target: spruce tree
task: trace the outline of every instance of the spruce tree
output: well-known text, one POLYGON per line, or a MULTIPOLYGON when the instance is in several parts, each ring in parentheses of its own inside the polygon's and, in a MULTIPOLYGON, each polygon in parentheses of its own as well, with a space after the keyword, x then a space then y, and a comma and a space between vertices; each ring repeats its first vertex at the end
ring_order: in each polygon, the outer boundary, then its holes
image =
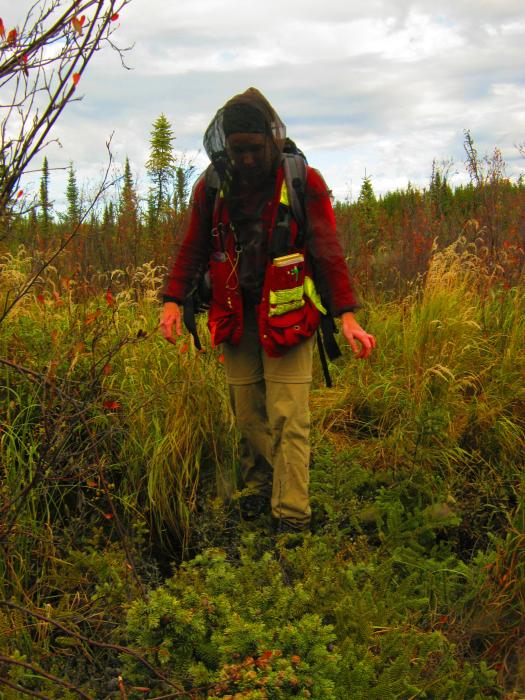
POLYGON ((66 191, 66 198, 68 203, 67 214, 67 222, 71 225, 77 225, 80 220, 80 211, 79 192, 76 180, 76 175, 73 166, 71 162, 68 171, 68 179, 66 191))
POLYGON ((155 191, 150 187, 148 194, 147 202, 147 206, 145 214, 145 223, 147 230, 151 233, 153 232, 157 224, 158 219, 157 215, 155 191))
POLYGON ((359 203, 368 207, 372 207, 375 206, 377 201, 373 189, 370 176, 365 174, 358 198, 358 203, 359 203))
POLYGON ((138 264, 139 256, 138 247, 139 241, 138 200, 134 185, 128 156, 126 158, 123 179, 123 185, 119 200, 117 218, 117 244, 123 254, 124 250, 130 250, 132 254, 132 260, 135 265, 138 264))
POLYGON ((49 170, 47 157, 44 157, 42 168, 42 173, 40 183, 39 197, 40 213, 39 219, 41 228, 44 235, 48 235, 50 225, 52 221, 51 206, 49 199, 49 170))
POLYGON ((172 128, 166 116, 162 113, 155 121, 151 132, 150 145, 150 156, 146 163, 148 173, 153 183, 153 192, 155 204, 155 209, 157 218, 164 205, 169 204, 170 194, 169 194, 175 174, 176 170, 175 160, 173 152, 172 142, 174 139, 172 128))
POLYGON ((439 167, 434 159, 432 166, 432 172, 429 191, 431 205, 435 213, 439 216, 443 216, 449 211, 452 195, 452 191, 448 182, 447 175, 449 164, 444 164, 439 167))
POLYGON ((113 202, 109 201, 104 207, 103 216, 103 222, 102 224, 104 232, 108 234, 112 234, 114 230, 115 223, 114 208, 113 202))
POLYGON ((184 213, 187 209, 190 191, 190 180, 195 170, 195 166, 191 165, 179 165, 176 169, 175 178, 174 207, 177 212, 184 213))
POLYGON ((378 225, 378 211, 377 200, 372 185, 370 176, 365 174, 357 201, 357 210, 361 233, 367 243, 374 241, 377 235, 378 225))

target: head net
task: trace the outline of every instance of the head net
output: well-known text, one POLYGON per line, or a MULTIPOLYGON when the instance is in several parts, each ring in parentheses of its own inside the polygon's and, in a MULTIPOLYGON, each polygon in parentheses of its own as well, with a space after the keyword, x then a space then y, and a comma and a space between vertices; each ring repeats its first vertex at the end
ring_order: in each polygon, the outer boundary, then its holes
POLYGON ((244 92, 231 98, 216 114, 205 133, 203 142, 205 149, 221 180, 231 180, 231 165, 226 153, 226 137, 232 133, 264 133, 271 139, 276 161, 282 153, 286 138, 286 130, 285 126, 267 99, 255 88, 251 87, 244 92))

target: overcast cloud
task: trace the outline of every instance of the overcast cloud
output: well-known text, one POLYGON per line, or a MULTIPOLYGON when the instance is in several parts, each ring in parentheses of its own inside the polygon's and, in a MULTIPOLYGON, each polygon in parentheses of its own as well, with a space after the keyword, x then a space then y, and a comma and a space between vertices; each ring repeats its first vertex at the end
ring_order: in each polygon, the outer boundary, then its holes
MULTIPOLYGON (((370 0, 366 3, 334 0, 323 3, 311 0, 266 0, 265 4, 239 0, 133 0, 121 15, 116 39, 120 46, 135 44, 126 59, 131 71, 122 70, 118 56, 107 50, 95 56, 80 84, 84 99, 68 107, 54 133, 63 147, 50 146, 47 155, 52 168, 73 161, 80 181, 95 181, 106 163, 105 141, 114 132, 112 148, 116 160, 122 164, 127 154, 143 194, 148 186, 144 165, 148 153, 151 124, 163 111, 174 127, 176 151, 204 167, 207 161, 201 150, 202 134, 217 108, 233 95, 253 85, 267 95, 312 165, 320 168, 338 199, 355 198, 366 171, 377 194, 413 183, 421 188, 428 185, 433 161, 452 161, 452 183, 466 182, 463 145, 464 129, 470 129, 480 153, 488 153, 499 146, 507 163, 507 175, 518 178, 525 165, 515 146, 525 141, 525 78, 524 71, 525 3, 521 0, 441 0, 438 6, 429 0, 370 0)), ((12 0, 0 0, 0 14, 7 27, 19 23, 22 17, 12 0)), ((63 175, 52 175, 57 202, 62 199, 63 175)))

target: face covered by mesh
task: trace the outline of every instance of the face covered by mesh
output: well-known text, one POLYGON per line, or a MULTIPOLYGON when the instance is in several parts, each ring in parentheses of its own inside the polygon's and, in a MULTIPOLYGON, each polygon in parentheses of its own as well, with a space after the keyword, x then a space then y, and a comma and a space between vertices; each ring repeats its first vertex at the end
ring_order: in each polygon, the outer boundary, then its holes
POLYGON ((205 133, 203 142, 205 150, 221 180, 225 183, 232 180, 232 166, 226 151, 226 139, 232 133, 264 133, 268 138, 273 151, 274 161, 278 161, 285 145, 286 135, 285 126, 267 99, 255 88, 251 87, 244 92, 231 98, 216 114, 205 133))

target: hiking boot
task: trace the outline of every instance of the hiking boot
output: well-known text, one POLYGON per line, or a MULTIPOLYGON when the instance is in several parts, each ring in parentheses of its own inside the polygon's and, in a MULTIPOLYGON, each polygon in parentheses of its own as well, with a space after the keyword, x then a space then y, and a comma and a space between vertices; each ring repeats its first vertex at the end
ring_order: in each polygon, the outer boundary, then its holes
POLYGON ((242 519, 248 521, 253 521, 264 515, 268 514, 270 507, 270 497, 268 494, 260 493, 252 493, 241 498, 239 502, 240 511, 242 519))
POLYGON ((289 550, 294 549, 303 545, 305 537, 310 532, 309 523, 306 523, 302 526, 291 523, 285 520, 274 518, 272 523, 275 542, 276 546, 289 550))
POLYGON ((283 534, 304 534, 310 531, 310 523, 298 524, 282 519, 276 518, 272 518, 272 529, 276 535, 283 534))

